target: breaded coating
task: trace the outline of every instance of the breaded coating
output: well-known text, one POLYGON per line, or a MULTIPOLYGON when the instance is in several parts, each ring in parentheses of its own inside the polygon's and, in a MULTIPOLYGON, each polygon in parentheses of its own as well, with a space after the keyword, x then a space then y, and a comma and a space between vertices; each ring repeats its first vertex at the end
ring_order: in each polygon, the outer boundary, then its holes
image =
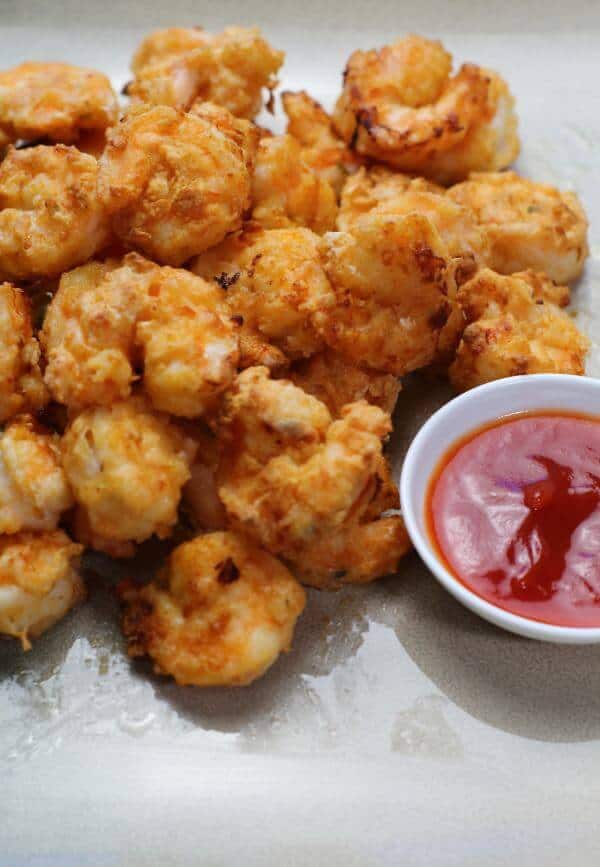
POLYGON ((41 277, 53 277, 91 257, 107 243, 109 235, 107 217, 97 195, 98 164, 95 158, 65 145, 38 146, 20 150, 11 147, 0 165, 0 273, 5 279, 31 280, 41 277))
POLYGON ((360 167, 355 174, 347 179, 342 191, 337 221, 337 228, 342 231, 347 230, 363 216, 378 208, 389 210, 394 208, 408 192, 425 192, 443 194, 446 189, 424 178, 401 173, 380 165, 374 165, 370 167, 360 167))
POLYGON ((0 143, 11 143, 21 139, 28 140, 44 139, 56 143, 74 143, 84 132, 102 130, 116 122, 118 115, 118 103, 108 78, 97 71, 63 63, 27 62, 0 73, 0 143))
POLYGON ((239 355, 237 325, 230 317, 225 305, 225 291, 214 282, 209 282, 185 270, 162 267, 152 271, 145 304, 136 331, 136 345, 140 347, 144 363, 143 386, 155 408, 179 416, 193 418, 213 409, 219 396, 230 384, 235 376, 239 355))
POLYGON ((263 106, 262 89, 272 90, 276 84, 276 74, 284 59, 284 53, 274 49, 263 38, 258 28, 229 27, 219 34, 208 34, 200 28, 171 28, 153 33, 144 39, 133 57, 131 68, 136 78, 128 85, 127 94, 135 101, 187 109, 195 99, 208 100, 226 108, 236 116, 253 119, 263 106))
POLYGON ((305 584, 324 590, 335 590, 346 584, 367 583, 395 572, 401 559, 411 548, 411 543, 403 521, 398 512, 400 504, 398 488, 392 479, 389 463, 382 454, 377 463, 374 494, 364 512, 346 522, 344 526, 322 538, 309 542, 295 554, 290 566, 298 578, 305 584))
POLYGON ((206 118, 181 112, 165 106, 150 108, 141 105, 108 133, 107 146, 101 159, 98 183, 100 198, 110 215, 113 230, 125 245, 136 248, 162 264, 179 265, 191 257, 220 242, 226 234, 240 227, 242 214, 250 206, 251 178, 248 167, 251 159, 234 137, 206 118))
POLYGON ((236 534, 219 532, 201 536, 176 548, 156 581, 139 589, 130 581, 120 587, 120 595, 124 609, 123 630, 128 640, 130 657, 150 655, 157 673, 172 676, 179 685, 215 686, 246 685, 258 678, 273 664, 281 653, 289 650, 296 621, 305 606, 305 592, 281 562, 236 534))
POLYGON ((394 573, 401 558, 411 550, 412 546, 402 518, 397 514, 363 522, 352 522, 326 537, 320 537, 297 554, 290 565, 297 577, 304 584, 323 590, 335 590, 346 584, 365 584, 394 573))
POLYGON ((322 239, 321 248, 324 268, 336 295, 336 305, 318 311, 312 319, 328 345, 354 364, 364 364, 375 370, 399 376, 430 363, 436 356, 441 332, 451 311, 449 297, 455 286, 455 264, 434 225, 427 217, 414 213, 402 217, 374 213, 363 217, 349 232, 327 233, 322 239))
POLYGON ((338 197, 348 176, 357 170, 365 160, 350 149, 334 129, 332 119, 318 102, 311 98, 306 91, 293 92, 287 91, 280 95, 284 111, 288 119, 287 132, 301 143, 303 161, 309 165, 318 176, 330 184, 338 197))
POLYGON ((381 455, 381 441, 391 430, 389 416, 378 408, 361 401, 345 406, 340 420, 334 421, 325 405, 287 380, 270 380, 267 368, 252 368, 241 373, 227 395, 219 429, 221 456, 218 475, 220 496, 231 520, 273 553, 290 558, 298 548, 341 527, 346 521, 364 512, 375 490, 378 465, 381 455))
POLYGON ((72 506, 73 500, 61 463, 58 435, 50 433, 37 424, 32 416, 19 416, 4 428, 0 435, 0 534, 11 534, 26 530, 52 530, 57 527, 61 514, 72 506))
POLYGON ((241 149, 248 172, 253 173, 260 137, 260 130, 253 122, 237 117, 225 108, 209 101, 196 100, 188 110, 188 114, 198 117, 215 126, 241 149))
POLYGON ((187 431, 192 437, 196 445, 196 453, 190 468, 191 477, 183 488, 183 500, 193 520, 200 530, 222 530, 227 529, 228 521, 225 509, 218 493, 218 486, 216 476, 219 459, 219 445, 216 436, 207 427, 195 426, 194 431, 187 431))
POLYGON ((470 171, 502 169, 517 157, 519 146, 512 97, 505 82, 496 74, 472 64, 464 65, 452 76, 452 58, 439 42, 412 35, 378 50, 356 51, 350 56, 344 74, 344 85, 333 115, 336 128, 344 140, 359 153, 387 163, 400 170, 420 174, 442 183, 449 183, 465 178, 470 171))
POLYGON ((458 286, 472 277, 479 268, 488 264, 490 255, 488 238, 485 229, 481 227, 470 209, 448 199, 443 189, 421 178, 414 178, 393 172, 383 167, 376 167, 372 169, 360 169, 358 173, 348 180, 343 190, 337 224, 340 230, 347 231, 366 214, 390 214, 403 216, 412 213, 425 215, 436 228, 445 244, 451 257, 457 259, 455 275, 458 286))
POLYGON ((389 414, 393 412, 401 386, 400 380, 393 375, 376 371, 364 366, 350 364, 341 356, 328 349, 307 359, 301 360, 292 365, 288 375, 292 382, 325 404, 334 418, 339 418, 345 405, 360 400, 364 400, 381 408, 389 414))
POLYGON ((47 359, 45 380, 54 398, 74 410, 93 405, 107 405, 129 396, 137 368, 143 366, 143 386, 156 409, 187 417, 194 417, 212 407, 217 397, 232 381, 238 361, 237 325, 229 318, 223 290, 182 269, 160 267, 136 254, 128 254, 124 259, 89 263, 62 276, 58 291, 49 306, 41 336, 47 359))
POLYGON ((571 192, 563 192, 552 186, 531 181, 512 172, 498 173, 475 173, 465 182, 448 189, 448 196, 471 209, 488 236, 491 247, 490 267, 501 274, 511 274, 528 268, 544 272, 552 279, 560 283, 570 283, 580 276, 588 253, 587 234, 588 223, 586 215, 577 196, 571 192))
POLYGON ((304 160, 300 144, 290 134, 263 138, 258 149, 252 191, 252 219, 268 229, 295 226, 303 226, 319 234, 335 228, 337 209, 336 195, 330 183, 318 175, 304 160))
POLYGON ((97 549, 124 556, 133 553, 133 542, 140 542, 154 534, 162 538, 169 536, 176 521, 181 489, 190 476, 189 465, 193 456, 193 444, 165 417, 150 411, 144 401, 137 397, 111 405, 85 410, 70 423, 63 437, 61 445, 64 468, 80 512, 77 528, 81 540, 97 549))
POLYGON ((133 253, 122 260, 94 261, 63 274, 56 294, 48 307, 40 337, 47 362, 44 378, 53 398, 75 411, 94 405, 108 405, 129 396, 135 373, 134 347, 137 322, 145 303, 149 273, 158 267, 133 253))
POLYGON ((4 422, 12 416, 19 412, 40 410, 46 403, 48 395, 43 382, 39 365, 40 359, 40 348, 37 340, 33 335, 29 300, 23 291, 8 283, 0 283, 0 423, 4 422))
MULTIPOLYGON (((353 177, 349 178, 343 190, 338 217, 338 228, 348 231, 368 215, 387 214, 401 216, 416 213, 428 218, 437 230, 453 262, 454 280, 458 286, 474 276, 478 269, 488 264, 490 257, 490 248, 485 228, 481 227, 470 209, 448 199, 444 189, 422 178, 415 178, 395 172, 382 166, 375 166, 369 169, 361 168, 353 177)), ((461 309, 456 301, 454 287, 449 285, 447 298, 450 308, 448 320, 440 332, 435 360, 442 364, 450 363, 466 323, 461 309)))
MULTIPOLYGON (((465 329, 454 361, 449 370, 450 380, 457 390, 464 390, 486 382, 513 375, 536 373, 565 373, 582 375, 585 370, 585 358, 590 346, 589 341, 578 329, 572 319, 550 300, 546 300, 542 281, 535 281, 528 273, 505 276, 485 269, 459 290, 458 299, 470 323, 465 329)), ((550 298, 558 296, 555 287, 550 290, 550 298)))
POLYGON ((0 536, 0 632, 20 639, 24 650, 30 649, 30 638, 36 637, 56 623, 75 605, 85 597, 85 588, 78 571, 79 556, 83 549, 80 545, 73 543, 63 531, 39 533, 25 532, 10 536, 0 536))
POLYGON ((309 356, 323 347, 323 340, 317 335, 310 318, 313 312, 334 300, 320 261, 317 236, 308 229, 298 228, 265 230, 250 224, 241 234, 232 237, 194 261, 193 271, 208 280, 216 281, 226 289, 228 306, 232 315, 242 317, 242 333, 247 330, 260 335, 290 358, 309 356))

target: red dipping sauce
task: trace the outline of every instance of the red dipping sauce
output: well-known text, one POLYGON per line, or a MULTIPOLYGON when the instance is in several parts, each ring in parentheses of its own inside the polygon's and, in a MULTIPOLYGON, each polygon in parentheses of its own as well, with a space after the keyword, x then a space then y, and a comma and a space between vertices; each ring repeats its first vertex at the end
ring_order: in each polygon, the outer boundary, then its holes
POLYGON ((427 500, 429 532, 441 559, 459 581, 488 602, 523 617, 556 625, 574 627, 600 627, 600 418, 548 413, 513 415, 476 431, 452 447, 440 463, 430 483, 427 500))

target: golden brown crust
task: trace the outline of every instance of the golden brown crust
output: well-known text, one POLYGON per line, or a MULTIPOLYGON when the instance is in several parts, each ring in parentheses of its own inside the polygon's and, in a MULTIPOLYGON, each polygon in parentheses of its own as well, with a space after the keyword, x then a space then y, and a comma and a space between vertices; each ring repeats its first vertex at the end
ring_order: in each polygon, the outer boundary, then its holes
POLYGON ((130 656, 150 655, 157 673, 173 676, 179 685, 216 686, 246 685, 262 675, 290 645, 295 623, 305 604, 304 592, 283 564, 239 535, 219 532, 201 536, 177 548, 157 581, 138 589, 130 581, 119 588, 124 608, 123 629, 128 639, 130 656))
POLYGON ((585 357, 589 349, 589 341, 578 329, 572 319, 550 300, 564 297, 548 279, 533 279, 529 273, 501 276, 484 268, 473 280, 459 289, 458 298, 468 322, 449 372, 452 384, 459 390, 464 390, 489 381, 509 376, 533 373, 567 373, 581 375, 585 372, 585 357))
POLYGON ((57 276, 63 271, 85 261, 105 246, 109 238, 108 221, 97 192, 98 166, 96 159, 74 147, 56 145, 31 147, 23 150, 11 148, 0 166, 0 272, 6 279, 27 280, 57 276))
MULTIPOLYGON (((242 233, 232 236, 194 261, 192 270, 209 281, 216 281, 226 288, 227 303, 232 316, 241 317, 241 333, 249 332, 259 335, 290 358, 306 357, 322 348, 323 341, 311 323, 311 314, 331 302, 331 290, 320 262, 317 236, 308 229, 294 228, 266 230, 249 223, 242 233)), ((252 353, 258 363, 260 353, 252 353)))
POLYGON ((142 399, 131 398, 113 405, 85 410, 71 422, 61 441, 63 465, 77 504, 82 514, 76 524, 82 534, 82 541, 104 550, 103 540, 112 543, 140 542, 154 534, 162 538, 169 536, 177 519, 177 510, 183 485, 190 478, 189 467, 195 447, 166 417, 153 413, 142 399))
POLYGON ((106 149, 101 159, 98 183, 100 197, 111 218, 112 229, 123 243, 142 252, 161 263, 177 266, 222 240, 227 233, 239 228, 243 213, 250 204, 251 182, 250 174, 251 154, 239 145, 239 139, 205 117, 184 113, 165 106, 140 106, 108 133, 106 149))
POLYGON ((347 406, 341 420, 334 422, 325 406, 286 380, 270 380, 266 368, 252 368, 239 375, 226 401, 219 429, 222 459, 219 468, 219 492, 230 517, 274 553, 288 555, 295 546, 337 527, 356 511, 364 511, 363 499, 367 489, 373 490, 378 457, 381 453, 381 440, 390 430, 389 417, 376 407, 360 402, 347 406))
POLYGON ((58 435, 46 431, 30 416, 17 416, 0 433, 0 533, 15 533, 25 530, 53 530, 57 527, 61 514, 72 506, 73 498, 61 465, 58 435))
POLYGON ((455 75, 451 76, 451 58, 440 43, 412 35, 379 50, 357 51, 352 54, 345 69, 343 89, 334 113, 335 126, 342 138, 361 154, 373 157, 403 171, 419 173, 443 183, 464 178, 471 170, 498 169, 506 167, 516 157, 519 148, 512 98, 505 83, 499 76, 472 64, 464 64, 455 75))
POLYGON ((341 356, 331 350, 325 350, 306 359, 294 363, 287 375, 297 386, 316 397, 327 406, 333 417, 339 417, 344 406, 358 400, 364 400, 381 408, 389 414, 393 412, 401 386, 400 380, 393 375, 376 371, 364 366, 351 364, 341 356))
POLYGON ((20 639, 25 650, 30 648, 30 638, 38 636, 64 616, 68 610, 85 598, 85 588, 78 569, 82 546, 73 543, 63 531, 57 530, 51 532, 32 533, 28 532, 0 536, 0 632, 20 639))
POLYGON ((581 273, 588 253, 587 234, 588 223, 586 215, 576 195, 571 192, 563 192, 552 186, 531 181, 511 172, 498 173, 475 173, 465 182, 452 187, 447 196, 471 209, 489 238, 491 250, 489 264, 496 272, 510 274, 527 269, 542 271, 559 283, 573 282, 581 273))
POLYGON ((321 243, 322 262, 335 295, 335 304, 320 309, 312 319, 328 345, 352 363, 367 365, 375 370, 399 376, 430 363, 436 356, 442 330, 451 312, 450 296, 455 286, 455 263, 435 227, 427 217, 414 213, 399 217, 392 215, 373 213, 361 219, 349 232, 325 234, 321 243))
POLYGON ((91 131, 102 131, 113 124, 118 119, 118 106, 116 96, 107 77, 97 71, 62 63, 25 62, 9 70, 0 73, 0 133, 9 143, 22 139, 33 141, 43 139, 52 142, 69 144, 77 141, 81 135, 91 131))
POLYGON ((38 411, 44 406, 48 398, 47 391, 43 383, 39 365, 40 361, 40 348, 37 340, 33 335, 29 300, 23 291, 8 283, 1 283, 0 288, 0 423, 4 422, 17 413, 25 411, 38 411))
POLYGON ((208 34, 200 28, 170 28, 152 33, 145 38, 134 55, 132 66, 135 78, 128 86, 127 93, 133 101, 159 105, 166 105, 187 110, 195 99, 208 100, 224 107, 239 117, 252 119, 262 109, 262 89, 272 90, 276 84, 276 74, 284 59, 284 53, 274 49, 263 38, 258 28, 229 27, 219 34, 208 34))
POLYGON ((331 184, 317 174, 305 160, 300 144, 290 135, 262 138, 257 154, 252 193, 252 219, 267 229, 303 226, 319 234, 335 228, 337 209, 336 195, 331 184))

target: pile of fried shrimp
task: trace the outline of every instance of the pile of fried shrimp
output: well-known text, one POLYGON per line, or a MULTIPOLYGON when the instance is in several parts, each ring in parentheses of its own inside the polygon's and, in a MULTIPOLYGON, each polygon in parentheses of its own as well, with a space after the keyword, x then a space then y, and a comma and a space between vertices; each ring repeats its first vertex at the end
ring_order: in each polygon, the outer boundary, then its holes
POLYGON ((164 562, 146 584, 133 574, 117 585, 129 655, 150 657, 155 670, 183 685, 244 685, 262 675, 289 646, 305 602, 305 587, 332 590, 394 574, 410 547, 385 451, 403 375, 428 366, 460 391, 504 376, 544 372, 583 374, 588 341, 565 310, 588 253, 586 216, 576 195, 507 171, 520 152, 514 98, 500 74, 469 62, 457 68, 440 42, 410 35, 384 47, 350 54, 332 115, 303 91, 280 94, 288 132, 276 135, 254 121, 264 107, 271 109, 284 56, 254 28, 231 27, 218 34, 178 27, 152 33, 137 47, 121 101, 102 73, 62 63, 28 62, 0 74, 0 628, 25 647, 86 597, 82 553, 95 550, 128 565, 147 540, 167 540, 164 562))

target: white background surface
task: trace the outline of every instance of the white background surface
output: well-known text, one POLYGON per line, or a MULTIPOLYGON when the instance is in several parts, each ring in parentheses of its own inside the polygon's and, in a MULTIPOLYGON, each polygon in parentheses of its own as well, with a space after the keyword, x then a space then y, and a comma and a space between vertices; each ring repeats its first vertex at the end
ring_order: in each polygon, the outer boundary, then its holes
MULTIPOLYGON (((389 865, 395 867, 595 866, 600 860, 600 648, 571 648, 538 644, 500 632, 459 607, 411 557, 395 579, 335 595, 312 594, 291 654, 253 687, 231 692, 184 690, 149 676, 147 666, 132 667, 124 655, 112 599, 97 581, 89 602, 24 656, 10 643, 0 645, 0 867, 89 867, 153 865, 389 865)), ((344 62, 352 48, 373 46, 410 30, 443 38, 457 58, 495 67, 508 79, 517 98, 523 144, 519 168, 536 178, 572 187, 581 194, 590 213, 592 257, 574 303, 589 334, 600 334, 600 301, 591 292, 600 275, 600 3, 595 2, 474 4, 463 2, 376 3, 304 2, 139 3, 34 3, 0 0, 2 66, 28 59, 63 59, 102 68, 120 85, 127 79, 127 61, 139 37, 153 27, 174 24, 261 24, 274 44, 288 52, 282 86, 307 89, 330 105, 336 95, 344 62)), ((415 376, 400 397, 393 448, 397 467, 410 437, 447 394, 445 389, 415 376)), ((588 372, 600 373, 596 349, 588 372)))

